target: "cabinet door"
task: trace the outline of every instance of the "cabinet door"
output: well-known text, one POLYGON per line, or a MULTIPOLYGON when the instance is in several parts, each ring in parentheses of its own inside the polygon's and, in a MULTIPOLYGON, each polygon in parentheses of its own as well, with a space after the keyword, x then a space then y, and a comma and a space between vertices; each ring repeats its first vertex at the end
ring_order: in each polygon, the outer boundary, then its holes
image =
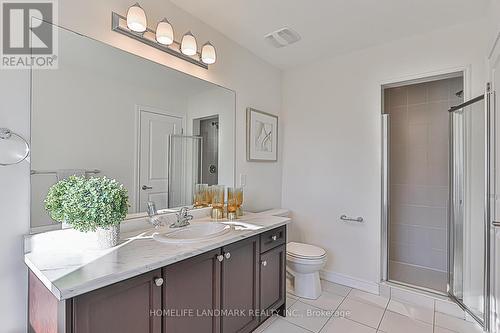
POLYGON ((161 316, 154 316, 154 310, 161 311, 161 286, 155 285, 155 280, 161 277, 161 270, 156 270, 140 276, 78 296, 73 299, 73 333, 135 333, 139 332, 150 333, 161 333, 161 316))
POLYGON ((221 323, 223 333, 250 332, 258 326, 259 298, 259 237, 257 236, 227 246, 223 248, 224 259, 222 263, 222 295, 221 308, 223 312, 221 323))
POLYGON ((285 301, 285 271, 286 249, 286 245, 282 245, 262 254, 261 253, 260 274, 260 295, 261 309, 264 310, 275 311, 283 305, 285 301))
POLYGON ((220 250, 218 249, 178 263, 168 266, 163 269, 163 276, 165 281, 164 290, 164 328, 163 333, 220 333, 220 318, 217 313, 220 309, 220 281, 221 263, 217 258, 220 254, 220 250))

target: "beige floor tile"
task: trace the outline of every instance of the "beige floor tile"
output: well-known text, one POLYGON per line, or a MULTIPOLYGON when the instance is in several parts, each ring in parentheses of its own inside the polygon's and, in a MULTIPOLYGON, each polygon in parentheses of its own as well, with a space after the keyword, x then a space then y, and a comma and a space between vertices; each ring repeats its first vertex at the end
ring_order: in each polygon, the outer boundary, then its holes
POLYGON ((277 320, 278 316, 277 315, 273 315, 273 316, 269 318, 258 327, 253 333, 264 333, 267 328, 276 320, 277 320))
POLYGON ((334 312, 328 311, 298 301, 290 307, 287 312, 287 316, 285 319, 291 323, 306 329, 313 332, 319 332, 334 312))
POLYGON ((289 309, 297 300, 297 298, 293 297, 292 297, 288 294, 287 293, 286 300, 286 308, 289 309))
POLYGON ((442 313, 436 312, 435 315, 435 325, 439 327, 444 328, 460 333, 478 333, 483 331, 477 324, 448 315, 442 313))
POLYGON ((423 321, 428 323, 433 324, 434 317, 434 313, 432 309, 427 308, 391 299, 388 306, 387 310, 409 317, 413 319, 423 321))
POLYGON ((311 332, 303 328, 297 326, 281 318, 276 318, 269 326, 262 332, 265 333, 309 333, 311 332))
POLYGON ((371 327, 377 329, 381 320, 385 310, 385 308, 371 304, 361 302, 359 300, 347 297, 343 303, 339 306, 339 311, 345 313, 346 318, 371 327))
POLYGON ((330 282, 325 280, 321 280, 322 289, 329 292, 334 293, 341 296, 347 296, 352 289, 352 288, 342 285, 330 282))
POLYGON ((433 333, 433 327, 431 324, 425 323, 421 321, 415 320, 397 313, 390 311, 386 311, 380 325, 379 330, 388 333, 433 333))
POLYGON ((339 317, 335 317, 329 320, 329 321, 321 331, 321 333, 375 333, 376 329, 367 326, 347 319, 339 317))
POLYGON ((414 304, 422 307, 426 307, 434 310, 434 299, 425 295, 423 295, 417 292, 408 290, 403 288, 392 288, 391 293, 392 299, 398 300, 410 304, 414 304))
POLYGON ((443 328, 439 327, 436 326, 434 329, 434 333, 455 333, 457 332, 453 331, 443 328))
POLYGON ((349 293, 348 298, 354 299, 363 303, 384 308, 386 307, 389 301, 389 298, 382 296, 377 295, 355 289, 354 289, 349 293))
POLYGON ((340 304, 341 304, 344 299, 344 297, 336 294, 325 291, 323 291, 319 298, 315 300, 300 298, 298 299, 302 302, 325 310, 336 310, 340 304))
POLYGON ((444 300, 436 300, 435 303, 435 308, 436 312, 444 313, 445 314, 462 319, 465 319, 465 312, 455 303, 450 301, 444 300))

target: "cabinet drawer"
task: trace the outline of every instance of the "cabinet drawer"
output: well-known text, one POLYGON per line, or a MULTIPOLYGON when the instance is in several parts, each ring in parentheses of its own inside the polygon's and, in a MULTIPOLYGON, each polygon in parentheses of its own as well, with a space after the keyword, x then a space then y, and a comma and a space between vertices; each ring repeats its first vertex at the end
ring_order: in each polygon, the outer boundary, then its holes
POLYGON ((278 246, 286 243, 286 226, 281 226, 283 227, 276 228, 261 234, 260 239, 261 244, 260 248, 260 252, 263 253, 278 246))

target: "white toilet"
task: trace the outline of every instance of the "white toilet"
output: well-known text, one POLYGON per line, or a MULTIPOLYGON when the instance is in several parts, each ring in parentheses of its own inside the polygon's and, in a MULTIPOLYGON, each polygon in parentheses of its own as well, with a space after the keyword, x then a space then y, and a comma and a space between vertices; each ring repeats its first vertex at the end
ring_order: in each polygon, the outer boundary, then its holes
POLYGON ((292 242, 287 243, 287 253, 286 257, 287 265, 287 272, 293 276, 293 280, 294 294, 299 297, 311 299, 317 299, 321 294, 321 288, 319 272, 326 264, 327 256, 326 251, 319 247, 307 244, 292 242))

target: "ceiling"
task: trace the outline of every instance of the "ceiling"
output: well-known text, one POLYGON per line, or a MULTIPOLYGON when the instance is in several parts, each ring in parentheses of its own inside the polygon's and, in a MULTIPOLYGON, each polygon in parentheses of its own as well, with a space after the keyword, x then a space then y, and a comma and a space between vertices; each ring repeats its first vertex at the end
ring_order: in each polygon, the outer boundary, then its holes
POLYGON ((476 19, 485 15, 490 0, 170 0, 176 5, 219 31, 265 60, 280 68, 289 68, 325 57, 335 56, 404 37, 476 19), (302 37, 301 41, 283 48, 274 48, 264 40, 264 35, 286 26, 296 30, 302 37))

